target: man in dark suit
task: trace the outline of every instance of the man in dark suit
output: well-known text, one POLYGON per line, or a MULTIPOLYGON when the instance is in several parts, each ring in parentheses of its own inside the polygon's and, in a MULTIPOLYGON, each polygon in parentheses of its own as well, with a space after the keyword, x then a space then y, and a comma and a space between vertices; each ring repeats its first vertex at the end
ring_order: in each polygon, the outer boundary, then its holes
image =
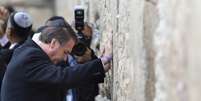
POLYGON ((14 50, 18 47, 25 41, 29 34, 31 30, 32 26, 32 21, 30 15, 24 12, 15 12, 11 14, 9 18, 6 31, 6 36, 8 37, 8 41, 12 44, 7 48, 4 48, 0 49, 0 80, 0 88, 2 83, 2 82, 4 74, 6 70, 6 68, 8 64, 9 63, 12 56, 14 50))
POLYGON ((2 96, 2 101, 62 101, 64 97, 64 94, 61 94, 61 90, 71 88, 77 87, 80 85, 89 83, 93 82, 97 83, 98 82, 103 82, 105 76, 105 72, 109 70, 110 68, 106 66, 110 59, 105 57, 91 61, 81 65, 75 65, 73 68, 69 67, 65 68, 54 65, 63 60, 67 60, 66 56, 71 52, 76 42, 76 38, 75 34, 71 28, 46 27, 42 29, 41 33, 34 35, 32 39, 28 40, 14 51, 12 58, 10 62, 7 67, 7 71, 6 72, 3 80, 1 98, 2 96))

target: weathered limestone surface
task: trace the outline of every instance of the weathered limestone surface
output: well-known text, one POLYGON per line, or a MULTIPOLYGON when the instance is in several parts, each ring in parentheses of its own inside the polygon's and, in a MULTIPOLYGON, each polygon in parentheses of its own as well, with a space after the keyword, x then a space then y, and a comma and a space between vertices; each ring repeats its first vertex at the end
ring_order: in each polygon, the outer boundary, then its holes
MULTIPOLYGON (((113 40, 113 45, 112 47, 114 59, 113 64, 112 76, 113 76, 108 83, 109 83, 109 87, 112 87, 111 91, 108 92, 112 92, 111 97, 113 101, 141 101, 145 100, 145 91, 146 73, 145 56, 145 52, 143 44, 143 17, 144 1, 142 0, 126 0, 128 1, 122 0, 101 0, 99 1, 94 1, 91 3, 95 4, 89 9, 95 9, 98 14, 100 15, 99 22, 100 30, 102 34, 101 39, 100 51, 105 48, 108 44, 108 40, 111 40, 111 36, 113 40), (131 12, 136 12, 134 13, 131 12)), ((108 48, 106 48, 106 51, 111 51, 107 49, 108 48)), ((91 17, 92 21, 93 23, 93 17, 92 19, 91 17)))
MULTIPOLYGON (((98 97, 97 101, 177 101, 200 101, 201 97, 201 81, 200 76, 201 70, 200 65, 201 67, 201 27, 201 15, 200 11, 201 7, 201 0, 50 0, 52 2, 48 2, 51 6, 45 4, 48 0, 34 0, 34 2, 30 0, 8 0, 18 8, 26 8, 34 17, 35 26, 41 25, 50 15, 60 15, 65 17, 67 21, 71 23, 74 19, 73 11, 75 5, 80 4, 85 7, 86 19, 89 22, 93 24, 94 32, 100 37, 100 41, 98 41, 100 45, 97 49, 97 55, 113 53, 113 57, 112 70, 107 73, 107 77, 104 84, 101 84, 101 96, 98 97)), ((5 3, 6 0, 2 0, 1 3, 5 3)))
POLYGON ((155 33, 156 28, 158 27, 159 19, 157 7, 157 1, 155 0, 147 0, 145 1, 144 10, 144 30, 143 39, 145 51, 146 57, 145 56, 146 66, 146 74, 147 79, 146 82, 145 89, 146 101, 153 101, 153 100, 155 96, 155 61, 154 63, 155 55, 155 50, 153 46, 154 45, 154 41, 153 37, 155 33))
POLYGON ((154 36, 154 40, 156 53, 155 62, 156 82, 155 86, 156 92, 154 101, 199 101, 200 99, 201 79, 198 77, 201 71, 200 66, 200 61, 201 57, 199 52, 201 47, 199 46, 201 36, 200 35, 201 29, 197 26, 200 26, 200 7, 199 5, 201 2, 200 0, 190 0, 192 1, 184 0, 158 0, 158 4, 157 8, 159 9, 160 23, 154 36))
MULTIPOLYGON (((113 57, 114 55, 112 75, 113 77, 112 90, 112 100, 115 101, 198 101, 200 98, 200 85, 201 81, 198 74, 201 72, 200 67, 200 55, 199 50, 201 49, 199 44, 200 34, 200 22, 199 24, 201 14, 199 13, 200 7, 200 0, 147 0, 143 1, 133 0, 129 0, 125 1, 121 0, 112 1, 104 0, 95 1, 91 4, 100 4, 95 6, 96 11, 100 13, 100 23, 102 35, 101 44, 103 45, 101 48, 105 45, 103 40, 107 40, 109 35, 105 34, 105 32, 112 34, 113 42, 113 57), (99 9, 101 4, 104 9, 99 9), (114 25, 110 26, 112 21, 114 25), (114 29, 113 26, 117 26, 114 29)), ((93 16, 94 12, 88 14, 93 16)))

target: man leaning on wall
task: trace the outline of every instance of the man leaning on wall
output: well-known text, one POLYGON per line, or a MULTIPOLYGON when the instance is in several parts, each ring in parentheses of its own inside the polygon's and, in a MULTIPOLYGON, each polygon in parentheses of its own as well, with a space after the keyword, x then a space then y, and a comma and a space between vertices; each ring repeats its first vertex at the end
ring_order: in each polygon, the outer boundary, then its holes
POLYGON ((98 83, 96 82, 101 82, 104 80, 105 74, 110 68, 109 66, 104 66, 109 63, 111 59, 106 57, 103 57, 80 65, 76 65, 72 67, 63 68, 63 67, 54 65, 62 61, 67 61, 67 55, 70 54, 77 40, 74 32, 71 27, 66 28, 52 27, 46 27, 42 29, 40 34, 34 35, 32 39, 28 39, 25 43, 14 51, 12 58, 8 66, 3 80, 1 98, 2 96, 2 101, 63 101, 63 94, 61 94, 61 90, 64 89, 73 88, 77 87, 82 84, 87 84, 93 82, 98 83))

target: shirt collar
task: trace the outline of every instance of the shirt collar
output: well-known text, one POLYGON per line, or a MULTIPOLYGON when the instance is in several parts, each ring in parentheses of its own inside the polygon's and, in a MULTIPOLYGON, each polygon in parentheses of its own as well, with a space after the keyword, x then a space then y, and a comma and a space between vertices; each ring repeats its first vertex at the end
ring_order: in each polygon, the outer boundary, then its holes
POLYGON ((5 33, 4 35, 1 39, 0 37, 0 42, 1 46, 5 46, 9 41, 5 33))
POLYGON ((10 50, 14 48, 18 43, 12 43, 9 48, 10 50))

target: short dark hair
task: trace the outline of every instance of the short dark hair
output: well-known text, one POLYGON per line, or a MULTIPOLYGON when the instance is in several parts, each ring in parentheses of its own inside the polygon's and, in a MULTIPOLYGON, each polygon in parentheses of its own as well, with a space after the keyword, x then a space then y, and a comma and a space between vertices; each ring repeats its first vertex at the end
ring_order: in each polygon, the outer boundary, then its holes
POLYGON ((54 21, 60 19, 64 21, 66 20, 61 16, 53 16, 49 18, 46 22, 47 23, 49 21, 54 21))
POLYGON ((65 27, 70 29, 71 28, 73 30, 70 26, 70 24, 61 16, 53 16, 49 18, 45 23, 46 26, 61 27, 65 27))
POLYGON ((41 34, 39 38, 39 40, 47 44, 50 43, 51 43, 52 39, 57 39, 55 40, 59 41, 60 44, 63 45, 71 39, 72 38, 76 43, 77 39, 75 33, 72 32, 68 29, 64 27, 56 27, 48 26, 44 26, 42 30, 41 28, 41 34))
MULTIPOLYGON (((53 16, 51 17, 47 20, 46 21, 44 26, 40 26, 37 30, 36 32, 41 32, 41 30, 42 30, 46 27, 48 26, 53 27, 63 27, 70 28, 70 26, 65 20, 62 16, 53 16)), ((73 33, 73 30, 72 31, 73 33)))

